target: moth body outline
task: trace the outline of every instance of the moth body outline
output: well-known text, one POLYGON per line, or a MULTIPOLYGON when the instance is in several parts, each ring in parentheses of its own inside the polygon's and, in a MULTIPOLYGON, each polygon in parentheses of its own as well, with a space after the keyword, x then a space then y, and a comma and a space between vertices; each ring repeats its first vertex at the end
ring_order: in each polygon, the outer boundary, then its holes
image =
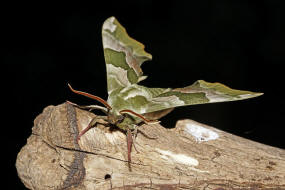
MULTIPOLYGON (((104 23, 102 27, 102 38, 107 75, 107 83, 108 99, 106 101, 99 97, 81 91, 75 90, 68 84, 71 90, 76 93, 96 100, 102 103, 105 107, 92 105, 88 108, 101 109, 107 116, 101 118, 111 124, 116 126, 127 133, 128 155, 128 162, 131 162, 130 154, 132 145, 132 131, 136 131, 137 127, 142 123, 150 124, 159 122, 157 120, 169 113, 176 107, 199 104, 233 101, 251 98, 259 96, 263 94, 249 91, 238 90, 232 89, 220 83, 211 83, 203 80, 199 80, 190 85, 183 88, 150 88, 137 84, 148 77, 143 74, 141 67, 143 62, 148 61, 152 59, 152 55, 146 52, 143 44, 130 37, 127 33, 125 28, 119 23, 115 17, 110 17, 104 23)), ((95 118, 89 124, 78 136, 78 140, 86 132, 96 123, 95 118)), ((84 106, 80 106, 73 104, 79 107, 84 108, 84 106)))

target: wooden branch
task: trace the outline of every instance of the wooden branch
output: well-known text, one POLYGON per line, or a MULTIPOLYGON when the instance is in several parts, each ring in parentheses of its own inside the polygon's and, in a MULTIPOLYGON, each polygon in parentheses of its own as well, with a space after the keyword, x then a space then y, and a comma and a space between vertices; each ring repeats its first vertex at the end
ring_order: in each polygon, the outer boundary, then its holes
POLYGON ((154 189, 276 189, 285 189, 285 151, 238 137, 188 119, 179 121, 174 129, 166 129, 158 124, 141 126, 135 142, 136 150, 132 150, 132 172, 128 170, 126 135, 118 130, 100 125, 90 130, 82 137, 78 144, 76 140, 78 133, 86 127, 95 114, 74 107, 68 104, 62 104, 57 106, 49 106, 35 119, 32 134, 28 139, 27 143, 19 152, 16 163, 18 174, 25 186, 30 189, 154 189), (147 137, 156 137, 151 139, 147 137))

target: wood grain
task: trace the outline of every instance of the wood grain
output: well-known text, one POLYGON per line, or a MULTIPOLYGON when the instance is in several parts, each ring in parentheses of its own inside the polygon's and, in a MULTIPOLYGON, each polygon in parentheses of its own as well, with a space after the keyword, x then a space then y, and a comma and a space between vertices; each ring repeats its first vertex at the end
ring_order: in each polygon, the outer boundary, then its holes
POLYGON ((132 149, 132 173, 128 167, 126 134, 106 123, 90 130, 77 143, 76 139, 79 132, 83 130, 94 116, 94 114, 74 107, 66 103, 56 106, 48 106, 35 120, 31 136, 27 139, 27 143, 19 152, 16 163, 18 174, 25 186, 30 189, 221 189, 285 189, 285 151, 239 137, 191 120, 179 120, 174 129, 167 129, 158 124, 141 126, 138 134, 134 142, 137 150, 132 149), (194 128, 203 129, 200 138, 195 137, 194 128), (215 139, 210 140, 208 131, 218 135, 215 139))

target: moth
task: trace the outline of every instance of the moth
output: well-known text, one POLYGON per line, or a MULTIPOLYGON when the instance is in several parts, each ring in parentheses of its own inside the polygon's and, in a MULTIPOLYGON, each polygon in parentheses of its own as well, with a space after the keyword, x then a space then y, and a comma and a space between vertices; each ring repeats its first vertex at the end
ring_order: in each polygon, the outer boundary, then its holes
POLYGON ((127 137, 128 157, 129 167, 131 162, 131 150, 133 141, 132 132, 136 131, 137 127, 142 123, 150 124, 157 122, 157 120, 172 111, 175 107, 200 104, 219 102, 233 101, 251 98, 262 95, 262 93, 259 93, 232 89, 220 83, 210 83, 203 80, 198 80, 191 85, 183 88, 150 88, 137 84, 148 77, 144 76, 141 67, 142 63, 152 59, 152 55, 148 53, 144 50, 144 45, 129 36, 124 28, 115 17, 110 17, 104 23, 102 29, 102 38, 106 65, 108 98, 106 101, 101 98, 82 91, 75 90, 69 85, 70 89, 76 93, 93 99, 102 103, 104 107, 96 105, 84 106, 79 107, 90 109, 101 109, 107 116, 97 116, 93 118, 87 127, 79 133, 77 140, 80 140, 80 137, 86 133, 89 129, 95 126, 99 118, 102 119, 126 132, 127 137))

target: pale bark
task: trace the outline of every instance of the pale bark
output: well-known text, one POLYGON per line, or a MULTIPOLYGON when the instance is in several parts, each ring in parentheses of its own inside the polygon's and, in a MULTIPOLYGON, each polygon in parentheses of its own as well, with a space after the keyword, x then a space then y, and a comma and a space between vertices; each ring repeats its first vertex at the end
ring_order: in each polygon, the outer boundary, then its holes
POLYGON ((280 149, 254 142, 187 119, 179 121, 174 129, 167 129, 158 124, 141 126, 135 142, 137 152, 133 147, 132 156, 132 169, 130 173, 127 162, 127 153, 126 136, 123 132, 110 127, 101 125, 88 131, 77 144, 77 134, 88 125, 94 114, 74 107, 68 104, 62 104, 57 106, 49 106, 35 119, 32 134, 28 139, 26 144, 19 152, 16 163, 18 174, 25 186, 30 189, 165 189, 285 189, 285 151, 280 149))

